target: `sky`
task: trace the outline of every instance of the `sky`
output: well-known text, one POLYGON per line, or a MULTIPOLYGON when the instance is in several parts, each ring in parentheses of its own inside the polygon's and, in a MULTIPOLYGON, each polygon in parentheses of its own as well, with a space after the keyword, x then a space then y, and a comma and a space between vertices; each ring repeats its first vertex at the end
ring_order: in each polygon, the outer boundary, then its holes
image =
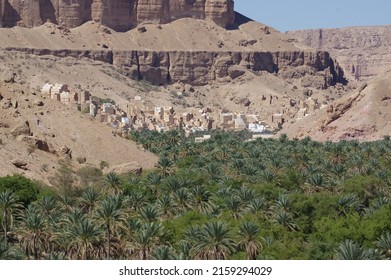
POLYGON ((252 19, 270 26, 280 31, 325 28, 332 28, 356 26, 367 26, 391 24, 391 0, 289 0, 235 0, 235 10, 252 19))

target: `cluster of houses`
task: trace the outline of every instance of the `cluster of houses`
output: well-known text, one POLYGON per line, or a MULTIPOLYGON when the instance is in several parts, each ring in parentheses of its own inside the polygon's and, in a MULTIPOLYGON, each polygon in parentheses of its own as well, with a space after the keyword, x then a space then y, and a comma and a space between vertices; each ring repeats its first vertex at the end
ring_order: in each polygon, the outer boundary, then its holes
POLYGON ((303 101, 299 104, 301 106, 297 115, 297 120, 302 119, 310 114, 310 113, 315 111, 321 108, 320 104, 319 104, 318 100, 314 99, 313 100, 310 96, 307 100, 303 101))
POLYGON ((71 92, 69 89, 68 85, 64 84, 52 84, 46 83, 42 88, 41 90, 42 94, 43 94, 50 97, 51 99, 56 100, 62 103, 67 105, 76 104, 84 104, 90 101, 91 95, 89 91, 84 90, 80 90, 71 92))
POLYGON ((211 108, 195 109, 181 113, 175 111, 173 107, 149 107, 145 105, 147 103, 139 96, 137 96, 129 102, 126 107, 126 114, 129 118, 133 129, 143 129, 156 130, 160 132, 179 128, 183 130, 188 134, 200 131, 208 131, 216 129, 231 130, 243 130, 247 129, 256 133, 262 133, 269 127, 256 115, 248 115, 241 113, 230 113, 214 112, 211 108))
MULTIPOLYGON (((147 106, 145 101, 140 96, 136 96, 125 105, 121 107, 113 102, 105 102, 98 98, 92 96, 89 91, 78 89, 74 90, 70 90, 68 86, 64 84, 51 84, 47 83, 41 89, 42 93, 57 101, 67 105, 75 105, 79 110, 97 118, 102 122, 106 123, 115 128, 121 129, 125 131, 147 129, 162 132, 174 129, 183 129, 187 135, 196 132, 218 129, 239 131, 242 130, 248 130, 254 133, 263 133, 267 130, 281 127, 285 123, 284 114, 273 114, 270 120, 266 121, 262 119, 260 115, 252 114, 224 112, 217 112, 210 108, 196 109, 180 113, 175 111, 173 107, 147 106)), ((311 112, 320 108, 317 101, 310 98, 308 100, 300 103, 300 109, 298 114, 298 118, 303 118, 311 112)), ((203 141, 208 139, 198 139, 198 141, 203 141)))

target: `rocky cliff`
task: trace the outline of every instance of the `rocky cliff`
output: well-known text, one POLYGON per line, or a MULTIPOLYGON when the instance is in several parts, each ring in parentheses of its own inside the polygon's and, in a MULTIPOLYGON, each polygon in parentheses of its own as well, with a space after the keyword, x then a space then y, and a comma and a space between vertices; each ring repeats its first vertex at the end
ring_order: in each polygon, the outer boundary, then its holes
POLYGON ((305 65, 317 72, 322 72, 324 79, 324 87, 331 85, 342 78, 339 72, 335 69, 333 61, 326 52, 260 52, 256 51, 248 52, 213 52, 199 51, 195 52, 177 51, 160 52, 140 51, 115 51, 113 54, 113 64, 121 68, 134 78, 142 78, 154 84, 166 84, 170 82, 181 82, 196 85, 205 85, 217 81, 223 82, 231 78, 236 78, 232 74, 233 69, 240 69, 236 66, 240 66, 243 70, 247 69, 253 71, 265 71, 283 76, 284 72, 291 68, 305 65))
POLYGON ((359 80, 371 78, 391 68, 391 25, 386 26, 361 27, 334 29, 322 29, 314 30, 294 31, 286 33, 291 37, 296 38, 299 42, 320 50, 327 50, 336 59, 343 68, 348 77, 359 80))
POLYGON ((317 84, 312 86, 324 89, 344 79, 343 73, 327 52, 313 51, 297 51, 275 52, 249 51, 236 52, 232 51, 225 52, 203 51, 150 51, 144 50, 140 51, 102 50, 97 51, 81 50, 60 50, 17 48, 3 48, 4 51, 15 51, 39 56, 48 55, 59 57, 71 57, 80 59, 85 58, 104 62, 121 68, 126 75, 135 79, 143 79, 155 85, 162 85, 174 82, 181 82, 193 85, 205 85, 214 82, 224 82, 244 74, 245 69, 255 72, 265 71, 279 76, 284 79, 289 79, 292 72, 297 73, 296 69, 301 68, 301 76, 312 77, 317 84))
POLYGON ((88 20, 93 20, 109 27, 117 31, 123 31, 128 30, 141 23, 166 23, 181 18, 187 17, 210 20, 223 27, 231 26, 234 22, 234 0, 0 0, 0 27, 10 27, 18 25, 26 27, 31 27, 38 26, 48 21, 66 26, 72 28, 79 26, 88 20))
POLYGON ((368 140, 372 141, 381 139, 387 135, 391 135, 391 71, 388 71, 368 82, 363 82, 361 86, 356 90, 330 104, 324 108, 306 117, 295 123, 289 125, 280 133, 285 133, 290 137, 304 138, 306 136, 310 136, 313 140, 324 141, 329 140, 333 141, 348 140, 368 140))

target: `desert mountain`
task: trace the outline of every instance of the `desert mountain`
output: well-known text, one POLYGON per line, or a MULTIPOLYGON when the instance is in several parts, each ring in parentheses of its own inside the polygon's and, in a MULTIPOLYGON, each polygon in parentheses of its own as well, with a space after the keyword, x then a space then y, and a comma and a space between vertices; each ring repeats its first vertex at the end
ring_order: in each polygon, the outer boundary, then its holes
POLYGON ((386 26, 358 27, 331 29, 323 29, 296 31, 288 32, 287 35, 298 40, 299 42, 316 49, 328 51, 338 62, 340 66, 344 69, 346 76, 353 80, 367 80, 372 78, 379 74, 391 69, 391 25, 386 26))
POLYGON ((300 109, 305 103, 311 113, 347 94, 349 87, 342 85, 345 80, 344 73, 327 51, 317 50, 300 43, 264 24, 255 22, 233 11, 233 1, 216 0, 172 1, 110 1, 106 0, 80 1, 47 0, 43 1, 0 0, 0 23, 6 28, 0 28, 0 80, 8 82, 1 87, 2 98, 0 107, 1 117, 0 136, 3 144, 0 148, 2 175, 23 171, 27 176, 42 179, 56 166, 56 161, 72 152, 73 163, 78 167, 79 161, 96 166, 103 160, 113 166, 135 162, 143 168, 151 168, 157 160, 154 156, 139 149, 130 141, 114 135, 111 128, 92 117, 51 99, 40 90, 45 83, 66 84, 74 91, 88 91, 95 97, 113 100, 124 111, 132 100, 141 99, 148 108, 172 106, 177 114, 207 112, 216 120, 222 113, 235 112, 239 114, 255 116, 272 129, 280 127, 286 123, 294 123, 301 113, 300 109))
POLYGON ((290 76, 293 68, 300 67, 304 69, 305 74, 323 76, 323 83, 325 87, 333 85, 343 77, 327 52, 315 51, 302 45, 294 44, 288 40, 286 36, 261 24, 249 20, 236 29, 228 30, 208 21, 185 18, 165 25, 148 24, 126 32, 116 32, 92 22, 86 23, 81 26, 71 30, 59 28, 52 24, 46 24, 36 28, 28 29, 19 27, 0 30, 4 39, 0 43, 0 48, 8 51, 12 50, 37 55, 50 55, 61 57, 87 58, 93 60, 98 60, 115 66, 125 71, 127 76, 137 79, 143 79, 153 84, 161 85, 179 82, 194 85, 205 85, 219 80, 224 82, 231 77, 230 73, 239 67, 245 70, 256 71, 266 71, 283 77, 287 72, 290 76))
POLYGON ((384 74, 380 75, 368 84, 364 82, 359 89, 354 92, 339 99, 333 103, 295 123, 282 131, 291 137, 296 137, 301 138, 305 136, 309 136, 316 140, 324 141, 329 140, 333 141, 346 140, 377 140, 382 138, 387 135, 391 136, 391 70, 384 74))
MULTIPOLYGON (((215 104, 219 105, 215 111, 234 108, 240 110, 261 111, 267 121, 273 113, 286 113, 289 117, 299 110, 294 105, 309 94, 320 97, 319 103, 327 100, 320 94, 343 79, 343 74, 327 52, 317 51, 292 41, 288 37, 272 28, 256 22, 236 13, 231 29, 226 29, 212 20, 192 12, 200 2, 210 3, 214 1, 186 1, 184 8, 187 12, 181 14, 182 18, 163 24, 144 23, 125 32, 118 32, 95 21, 90 21, 71 29, 51 23, 46 23, 33 28, 25 28, 17 27, 0 29, 1 37, 0 48, 13 57, 5 55, 3 69, 18 72, 19 79, 32 88, 41 87, 44 81, 59 82, 90 89, 93 87, 93 95, 110 98, 118 102, 126 103, 128 99, 138 95, 155 105, 167 105, 172 97, 166 93, 184 90, 184 84, 198 87, 183 107, 194 107, 194 103, 215 104), (135 81, 140 81, 161 87, 149 87, 148 93, 140 91, 135 81), (240 99, 251 102, 250 108, 241 105, 240 99), (230 94, 225 94, 223 87, 228 90, 230 94), (221 98, 229 100, 220 103, 221 98), (37 61, 30 64, 26 61, 37 61)), ((215 5, 220 8, 230 1, 216 1, 215 5)), ((224 13, 229 20, 231 13, 224 13)))

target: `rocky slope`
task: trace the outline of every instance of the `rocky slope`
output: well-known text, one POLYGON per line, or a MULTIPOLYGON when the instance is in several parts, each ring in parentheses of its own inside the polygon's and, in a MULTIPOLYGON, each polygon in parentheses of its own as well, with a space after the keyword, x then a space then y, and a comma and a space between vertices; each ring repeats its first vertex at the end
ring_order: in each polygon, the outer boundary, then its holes
POLYGON ((316 140, 324 141, 329 140, 335 141, 356 139, 369 141, 381 139, 386 135, 391 136, 391 71, 388 71, 367 84, 364 82, 358 90, 340 99, 320 110, 285 128, 282 132, 287 134, 288 136, 301 138, 309 136, 316 140))
POLYGON ((6 29, 0 29, 0 33, 4 39, 0 43, 0 48, 7 51, 18 51, 38 55, 53 55, 59 57, 87 58, 93 60, 97 60, 120 67, 128 76, 138 79, 144 79, 154 84, 159 85, 181 82, 193 85, 203 85, 213 82, 225 82, 236 78, 246 71, 260 72, 265 71, 275 74, 284 79, 304 77, 310 80, 309 84, 319 88, 327 88, 343 79, 343 74, 328 53, 323 51, 315 51, 302 45, 292 43, 285 35, 262 24, 251 21, 240 24, 238 28, 233 30, 228 30, 206 21, 190 19, 182 19, 169 24, 161 25, 152 24, 144 25, 142 33, 138 30, 131 30, 125 33, 117 32, 90 22, 73 29, 65 29, 49 23, 33 29, 18 28, 6 29), (301 68, 299 77, 295 73, 295 68, 301 68))
POLYGON ((59 159, 71 158, 73 167, 77 169, 86 166, 93 166, 98 167, 101 161, 107 162, 111 168, 125 165, 147 169, 152 168, 157 161, 157 157, 150 153, 140 149, 132 141, 113 135, 111 128, 86 115, 79 112, 74 108, 69 107, 29 89, 22 85, 16 83, 2 84, 0 86, 0 176, 9 175, 15 173, 20 173, 30 178, 45 181, 55 173, 59 159))
POLYGON ((88 21, 93 20, 111 28, 120 31, 128 30, 133 27, 141 23, 167 23, 171 21, 185 17, 212 20, 217 24, 224 27, 232 25, 234 21, 234 0, 38 0, 0 0, 0 26, 12 27, 17 25, 21 26, 30 27, 38 26, 48 21, 65 26, 69 28, 74 28, 88 21))
POLYGON ((297 31, 288 32, 287 35, 298 40, 300 42, 318 50, 323 50, 327 51, 337 60, 344 70, 347 76, 352 79, 363 80, 372 78, 378 74, 391 69, 391 25, 386 26, 358 27, 335 29, 324 29, 297 31))

